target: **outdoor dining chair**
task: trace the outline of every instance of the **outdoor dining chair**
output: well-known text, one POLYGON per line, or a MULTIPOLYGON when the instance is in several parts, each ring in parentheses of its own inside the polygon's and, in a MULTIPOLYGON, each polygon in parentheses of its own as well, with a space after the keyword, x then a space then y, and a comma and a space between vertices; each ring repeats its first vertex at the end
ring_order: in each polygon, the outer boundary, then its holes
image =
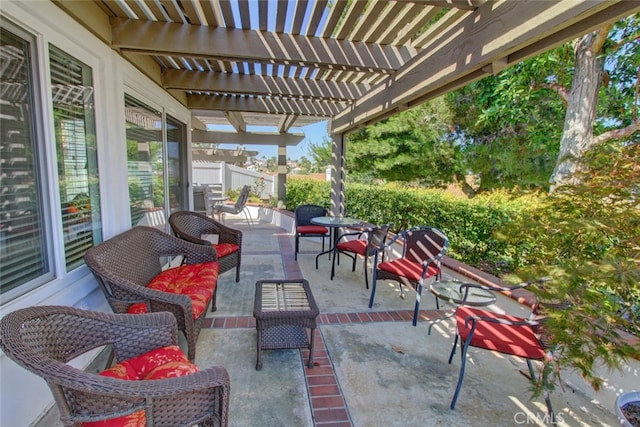
POLYGON ((0 321, 0 346, 5 354, 22 367, 44 379, 52 392, 63 425, 92 427, 103 426, 184 426, 189 425, 226 426, 228 422, 230 379, 224 367, 200 368, 188 360, 177 344, 177 323, 173 315, 167 312, 144 314, 119 314, 96 312, 63 306, 35 306, 7 313, 0 321), (117 365, 107 367, 99 374, 87 372, 67 363, 83 355, 92 353, 104 347, 111 351, 117 365))
POLYGON ((197 212, 187 211, 178 211, 171 214, 169 218, 169 223, 173 233, 179 238, 194 243, 202 245, 212 245, 216 251, 217 259, 219 263, 219 273, 223 273, 235 268, 236 272, 235 282, 239 282, 240 275, 242 236, 242 232, 227 226, 215 220, 197 212), (207 239, 217 237, 217 242, 214 243, 207 239))
MULTIPOLYGON (((363 265, 366 289, 369 289, 368 259, 374 255, 375 250, 385 244, 389 229, 393 224, 386 224, 381 226, 366 227, 362 230, 343 233, 337 238, 337 243, 334 247, 334 252, 332 262, 331 281, 334 278, 336 261, 340 253, 346 254, 352 258, 352 271, 355 271, 356 261, 359 255, 363 257, 363 265)), ((382 256, 384 260, 384 252, 382 256)))
MULTIPOLYGON (((448 363, 451 364, 459 340, 460 341, 461 355, 461 363, 459 376, 455 392, 449 408, 454 409, 463 383, 468 349, 474 347, 520 357, 525 359, 530 373, 530 381, 536 383, 536 374, 531 360, 543 360, 551 354, 544 342, 541 332, 544 319, 540 314, 541 308, 539 302, 534 305, 530 318, 526 318, 493 312, 488 310, 464 305, 464 298, 462 303, 455 311, 456 332, 448 363)), ((497 292, 510 292, 524 288, 536 282, 527 282, 512 287, 486 286, 478 284, 468 283, 461 284, 460 290, 463 295, 467 296, 474 288, 497 292)), ((555 416, 547 390, 544 397, 551 420, 555 420, 555 416)), ((567 303, 559 306, 567 307, 567 303)))
POLYGON ((295 253, 294 257, 297 261, 297 257, 299 250, 299 241, 300 237, 322 237, 322 250, 324 253, 325 243, 325 237, 328 237, 329 230, 327 227, 311 224, 311 218, 326 216, 328 215, 327 209, 322 206, 311 204, 305 204, 297 207, 294 212, 295 220, 295 253))
POLYGON ((390 280, 398 282, 400 289, 400 294, 403 298, 402 284, 416 291, 416 299, 412 325, 416 326, 419 313, 420 302, 426 278, 435 277, 436 281, 441 279, 441 259, 445 254, 449 246, 449 240, 443 231, 434 227, 416 227, 400 232, 392 239, 375 251, 372 285, 369 305, 370 309, 373 305, 377 280, 390 280), (396 244, 401 244, 402 252, 399 258, 386 261, 382 260, 380 255, 388 248, 392 247, 396 244))
POLYGON ((212 207, 214 214, 218 214, 220 216, 225 213, 234 214, 238 214, 243 213, 248 224, 251 229, 253 222, 251 216, 246 205, 250 195, 251 187, 247 185, 245 185, 240 192, 238 198, 234 204, 222 204, 216 205, 212 207))

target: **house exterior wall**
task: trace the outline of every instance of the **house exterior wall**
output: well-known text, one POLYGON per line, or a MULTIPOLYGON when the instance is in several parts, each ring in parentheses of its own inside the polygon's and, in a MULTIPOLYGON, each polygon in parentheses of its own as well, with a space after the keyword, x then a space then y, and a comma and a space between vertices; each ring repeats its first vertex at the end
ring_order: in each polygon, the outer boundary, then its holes
MULTIPOLYGON (((190 112, 164 91, 49 1, 21 1, 3 0, 0 6, 1 19, 9 21, 35 35, 39 53, 37 57, 45 125, 44 132, 46 165, 55 164, 55 144, 50 107, 50 87, 46 77, 48 68, 46 52, 49 44, 54 45, 91 67, 93 72, 96 128, 103 235, 106 239, 131 227, 128 192, 121 189, 127 188, 127 158, 125 136, 124 93, 128 93, 144 102, 161 109, 190 127, 190 112)), ((100 311, 111 311, 86 265, 66 273, 62 232, 54 225, 52 234, 54 258, 53 270, 55 278, 43 285, 10 301, 0 301, 0 316, 17 309, 37 305, 64 305, 100 311)), ((31 374, 0 353, 0 426, 29 426, 48 408, 53 405, 52 395, 42 379, 31 374)), ((58 192, 54 167, 46 167, 47 191, 54 195, 58 192)), ((88 358, 75 363, 82 368, 89 362, 88 358)))

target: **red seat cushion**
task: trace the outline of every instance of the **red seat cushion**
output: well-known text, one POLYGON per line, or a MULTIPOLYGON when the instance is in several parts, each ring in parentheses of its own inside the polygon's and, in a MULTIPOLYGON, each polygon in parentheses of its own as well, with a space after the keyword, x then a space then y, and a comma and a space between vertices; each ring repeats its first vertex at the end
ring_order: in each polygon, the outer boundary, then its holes
MULTIPOLYGON (((393 274, 407 278, 411 281, 418 282, 420 279, 422 272, 422 264, 404 259, 394 260, 378 264, 378 269, 393 274)), ((439 273, 440 269, 433 264, 430 264, 427 269, 425 278, 433 276, 439 273)))
POLYGON ((355 240, 351 240, 339 243, 338 242, 337 248, 338 250, 351 252, 362 255, 365 255, 367 246, 367 241, 359 239, 355 240))
MULTIPOLYGON (((545 351, 531 327, 526 325, 519 326, 483 321, 478 321, 470 345, 476 347, 497 351, 501 353, 519 356, 530 359, 544 359, 545 351)), ((467 317, 472 315, 504 320, 512 322, 522 322, 523 318, 465 306, 456 309, 456 320, 459 335, 464 342, 467 338, 472 326, 472 322, 465 326, 467 317)))
POLYGON ((216 250, 217 258, 221 258, 230 254, 238 251, 240 247, 236 244, 228 243, 221 243, 219 244, 213 244, 212 247, 216 250))
MULTIPOLYGON (((193 317, 194 319, 198 318, 204 311, 207 305, 212 298, 214 292, 217 284, 219 266, 218 262, 208 262, 195 264, 185 265, 165 270, 152 279, 147 286, 148 288, 170 293, 185 295, 192 299, 193 317)), ((147 313, 147 306, 143 303, 131 304, 127 312, 131 314, 147 313)))
MULTIPOLYGON (((198 372, 198 367, 190 361, 178 346, 173 345, 152 350, 144 354, 123 361, 100 373, 101 376, 134 381, 149 380, 178 377, 198 372)), ((132 414, 103 421, 83 423, 84 427, 141 427, 146 426, 146 417, 144 411, 139 411, 132 414)))
POLYGON ((295 231, 299 234, 325 234, 329 233, 327 228, 323 226, 313 225, 307 225, 303 226, 297 226, 295 231))

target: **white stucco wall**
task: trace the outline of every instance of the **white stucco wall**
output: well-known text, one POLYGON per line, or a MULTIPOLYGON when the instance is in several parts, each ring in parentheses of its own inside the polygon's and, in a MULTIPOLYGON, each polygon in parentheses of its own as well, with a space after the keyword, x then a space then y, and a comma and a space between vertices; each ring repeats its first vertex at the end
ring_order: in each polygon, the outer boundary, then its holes
MULTIPOLYGON (((1 19, 10 21, 36 36, 38 51, 46 52, 48 45, 52 44, 90 66, 93 71, 97 139, 104 240, 130 227, 129 201, 127 180, 124 107, 124 93, 126 92, 151 106, 161 109, 190 127, 190 112, 155 84, 49 1, 25 1, 3 0, 0 4, 1 19)), ((56 275, 54 279, 34 290, 10 301, 0 301, 0 317, 16 309, 38 305, 65 305, 100 311, 111 311, 89 270, 84 266, 67 273, 64 264, 64 242, 60 224, 54 224, 53 247, 56 262, 51 266, 56 275)), ((31 425, 53 402, 52 396, 44 380, 31 374, 0 353, 0 426, 14 427, 31 425)), ((41 71, 40 84, 43 90, 42 104, 46 110, 50 104, 47 81, 48 61, 41 53, 38 57, 38 65, 41 71)), ((55 146, 51 123, 45 123, 45 141, 48 163, 55 158, 55 146)), ((48 192, 57 194, 57 176, 48 168, 48 192)), ((50 119, 50 112, 45 111, 45 121, 50 119)))

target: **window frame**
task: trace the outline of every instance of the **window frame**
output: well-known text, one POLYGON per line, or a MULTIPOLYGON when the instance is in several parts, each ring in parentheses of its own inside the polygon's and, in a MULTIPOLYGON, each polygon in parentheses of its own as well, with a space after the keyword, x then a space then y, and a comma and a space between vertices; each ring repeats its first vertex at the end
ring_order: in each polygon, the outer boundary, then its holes
POLYGON ((45 130, 46 116, 45 111, 47 110, 43 96, 46 96, 46 85, 43 81, 44 70, 42 66, 43 50, 42 38, 8 19, 2 19, 2 28, 25 41, 29 46, 29 75, 31 87, 29 91, 30 104, 33 108, 29 123, 35 155, 36 188, 40 199, 42 211, 38 213, 40 217, 42 236, 42 245, 46 267, 46 271, 37 277, 23 283, 5 293, 0 294, 0 305, 3 305, 47 284, 56 279, 55 241, 50 237, 54 234, 53 217, 50 210, 52 204, 50 186, 51 167, 48 161, 47 135, 45 130))
MULTIPOLYGON (((84 288, 84 283, 96 286, 84 262, 73 269, 67 270, 62 215, 60 205, 59 184, 52 94, 49 45, 53 45, 60 50, 87 65, 91 71, 94 89, 94 118, 96 126, 96 139, 98 178, 103 183, 105 171, 112 163, 108 158, 111 150, 103 143, 108 135, 104 125, 108 109, 104 83, 107 77, 105 65, 111 63, 111 58, 104 58, 91 49, 92 43, 79 44, 69 35, 44 26, 41 31, 26 23, 20 16, 27 11, 19 10, 15 15, 3 10, 0 22, 2 27, 28 42, 31 65, 31 94, 33 102, 33 123, 34 145, 37 151, 36 168, 40 181, 38 190, 42 201, 42 228, 44 255, 48 268, 47 272, 0 295, 0 313, 11 307, 19 307, 43 301, 54 296, 66 294, 71 283, 81 282, 84 290, 79 293, 84 296, 88 295, 89 288, 84 288)), ((100 219, 102 240, 109 232, 105 222, 105 206, 109 206, 105 200, 105 188, 101 186, 99 195, 100 219)), ((116 229, 122 228, 118 218, 114 215, 109 227, 116 229)), ((122 86, 116 78, 116 88, 122 92, 122 86)), ((109 196, 114 193, 106 192, 109 196)))

